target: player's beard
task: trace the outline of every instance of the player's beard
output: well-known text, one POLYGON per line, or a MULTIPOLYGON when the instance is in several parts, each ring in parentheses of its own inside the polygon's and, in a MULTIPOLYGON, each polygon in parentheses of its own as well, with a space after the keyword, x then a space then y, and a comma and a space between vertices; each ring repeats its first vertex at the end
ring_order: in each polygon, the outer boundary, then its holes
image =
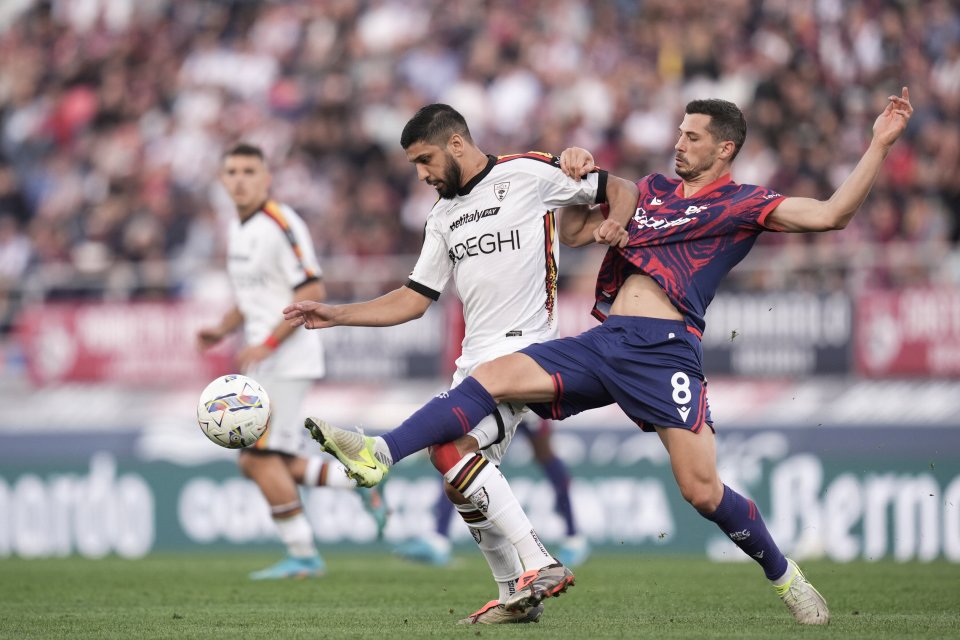
POLYGON ((441 199, 453 199, 458 193, 462 175, 460 167, 452 156, 448 152, 446 155, 446 164, 442 178, 440 183, 432 185, 436 188, 441 199))
MULTIPOLYGON (((698 178, 715 163, 713 157, 705 160, 698 165, 688 165, 684 167, 677 166, 675 169, 677 175, 684 180, 690 181, 698 178)), ((683 157, 684 162, 688 161, 687 157, 683 157)))

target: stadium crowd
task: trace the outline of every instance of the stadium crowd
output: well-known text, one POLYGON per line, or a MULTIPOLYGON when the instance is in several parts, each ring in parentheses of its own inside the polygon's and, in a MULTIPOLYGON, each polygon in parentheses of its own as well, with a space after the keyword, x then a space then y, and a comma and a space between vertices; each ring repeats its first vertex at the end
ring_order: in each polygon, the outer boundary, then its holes
MULTIPOLYGON (((403 123, 420 105, 447 101, 464 113, 481 148, 491 154, 540 149, 557 153, 572 143, 593 150, 603 166, 626 178, 670 170, 677 124, 688 99, 721 96, 745 108, 750 134, 737 164, 737 181, 764 184, 790 195, 827 196, 862 153, 878 106, 906 83, 916 110, 910 127, 890 158, 864 212, 844 233, 809 236, 767 235, 763 242, 788 269, 752 268, 738 281, 741 286, 780 287, 901 286, 907 284, 960 281, 957 246, 960 235, 960 5, 946 0, 662 0, 591 2, 584 0, 496 0, 455 4, 438 0, 305 0, 297 3, 244 0, 16 0, 0 11, 0 325, 8 326, 20 297, 43 273, 43 296, 80 295, 88 284, 97 294, 177 296, 190 276, 222 259, 223 217, 233 213, 215 179, 223 149, 240 138, 265 147, 274 172, 274 193, 307 218, 324 264, 373 265, 392 256, 418 253, 423 221, 435 198, 434 190, 418 183, 397 142, 403 123)), ((370 296, 346 279, 330 281, 332 297, 370 296)))

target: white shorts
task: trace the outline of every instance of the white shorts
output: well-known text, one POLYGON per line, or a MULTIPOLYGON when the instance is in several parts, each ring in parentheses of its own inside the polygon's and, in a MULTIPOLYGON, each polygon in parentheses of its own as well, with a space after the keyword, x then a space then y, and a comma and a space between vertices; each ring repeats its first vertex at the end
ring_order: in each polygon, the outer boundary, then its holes
MULTIPOLYGON (((523 416, 529 410, 524 406, 516 406, 506 403, 499 403, 496 412, 487 416, 467 434, 475 439, 478 443, 481 455, 486 459, 494 464, 499 466, 523 416)), ((451 388, 457 387, 471 372, 459 367, 453 377, 451 388)))
POLYGON ((269 428, 257 443, 256 450, 279 452, 301 457, 306 454, 306 448, 310 440, 308 431, 304 427, 304 418, 301 414, 301 407, 306 396, 314 381, 309 379, 281 379, 260 375, 257 380, 267 392, 271 405, 271 416, 269 428))

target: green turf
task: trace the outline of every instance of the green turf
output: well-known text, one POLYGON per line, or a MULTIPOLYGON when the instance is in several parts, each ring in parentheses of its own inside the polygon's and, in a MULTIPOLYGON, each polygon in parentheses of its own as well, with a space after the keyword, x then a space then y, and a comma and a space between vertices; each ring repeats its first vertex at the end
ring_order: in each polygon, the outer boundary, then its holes
POLYGON ((137 562, 114 559, 0 560, 0 638, 98 638, 115 639, 176 638, 473 638, 477 637, 590 638, 842 638, 846 639, 960 638, 960 564, 804 563, 806 574, 829 600, 834 620, 828 628, 797 627, 753 564, 713 564, 700 559, 620 555, 597 556, 577 571, 577 586, 559 599, 550 599, 540 624, 491 627, 460 627, 454 623, 493 596, 492 583, 480 557, 464 551, 453 566, 439 569, 408 564, 385 554, 328 554, 329 576, 318 580, 265 583, 250 583, 245 575, 277 558, 272 556, 157 555, 137 562))

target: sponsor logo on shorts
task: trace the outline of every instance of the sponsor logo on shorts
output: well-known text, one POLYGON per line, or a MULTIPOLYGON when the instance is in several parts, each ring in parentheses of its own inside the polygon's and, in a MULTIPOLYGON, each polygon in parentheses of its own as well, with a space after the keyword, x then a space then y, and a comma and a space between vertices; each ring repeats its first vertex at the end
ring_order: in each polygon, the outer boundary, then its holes
POLYGON ((742 541, 748 539, 752 533, 747 529, 739 531, 735 531, 728 534, 731 539, 736 542, 742 541))

